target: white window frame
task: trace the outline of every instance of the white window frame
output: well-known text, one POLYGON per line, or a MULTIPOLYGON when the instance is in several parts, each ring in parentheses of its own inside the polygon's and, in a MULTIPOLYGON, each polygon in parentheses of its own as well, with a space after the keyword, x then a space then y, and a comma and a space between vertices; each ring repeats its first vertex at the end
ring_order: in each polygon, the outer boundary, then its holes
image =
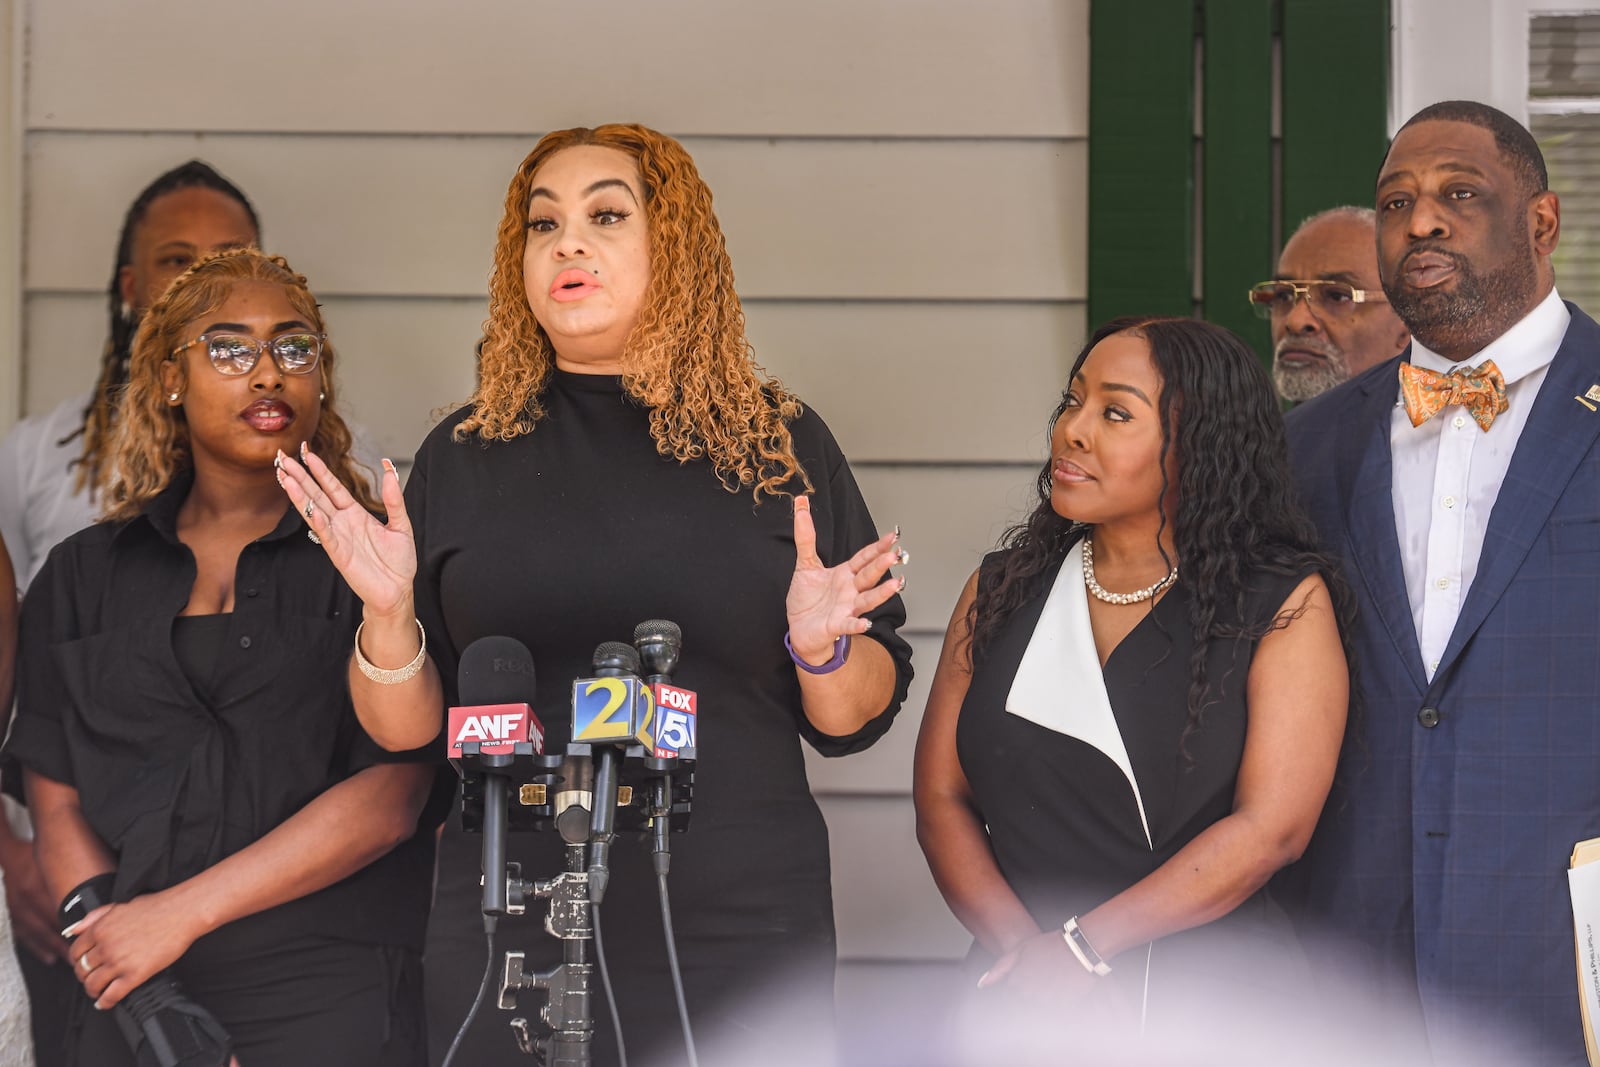
POLYGON ((1535 15, 1600 14, 1599 0, 1391 0, 1392 37, 1390 132, 1428 104, 1447 99, 1470 99, 1492 104, 1527 125, 1529 115, 1528 95, 1529 21, 1535 15))

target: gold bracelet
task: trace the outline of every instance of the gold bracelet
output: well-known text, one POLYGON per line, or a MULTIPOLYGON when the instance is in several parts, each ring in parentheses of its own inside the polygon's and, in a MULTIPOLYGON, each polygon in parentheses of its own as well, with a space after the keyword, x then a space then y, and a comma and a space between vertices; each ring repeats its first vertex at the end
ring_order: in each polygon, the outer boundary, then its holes
POLYGON ((427 654, 425 631, 419 619, 415 621, 418 629, 421 646, 413 660, 404 666, 397 669, 383 669, 372 664, 362 652, 360 638, 365 619, 355 632, 354 655, 359 669, 364 676, 375 683, 385 685, 396 685, 407 681, 419 673, 426 660, 427 654))

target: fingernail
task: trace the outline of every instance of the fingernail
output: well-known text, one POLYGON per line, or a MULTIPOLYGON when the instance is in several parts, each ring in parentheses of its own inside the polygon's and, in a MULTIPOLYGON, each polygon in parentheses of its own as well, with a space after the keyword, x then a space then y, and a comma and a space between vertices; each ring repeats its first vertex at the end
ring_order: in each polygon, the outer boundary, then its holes
POLYGON ((397 474, 395 466, 392 460, 388 458, 384 458, 381 462, 384 467, 388 472, 397 474))
POLYGON ((985 988, 989 981, 991 972, 987 971, 978 979, 976 987, 980 989, 985 988))
POLYGON ((909 552, 902 548, 897 548, 897 561, 898 565, 903 565, 909 563, 910 557, 909 552))
POLYGON ((62 930, 60 935, 64 938, 70 939, 76 936, 82 922, 75 922, 62 930))
POLYGON ((308 442, 302 441, 299 448, 300 454, 303 457, 308 453, 308 442))
POLYGON ((274 463, 274 467, 281 472, 282 463, 284 458, 283 452, 280 447, 275 456, 274 463))
POLYGON ((900 592, 905 590, 907 582, 906 578, 903 574, 899 579, 899 584, 898 588, 900 592))
POLYGON ((894 528, 894 538, 895 542, 899 542, 901 535, 901 528, 899 524, 896 524, 894 528))

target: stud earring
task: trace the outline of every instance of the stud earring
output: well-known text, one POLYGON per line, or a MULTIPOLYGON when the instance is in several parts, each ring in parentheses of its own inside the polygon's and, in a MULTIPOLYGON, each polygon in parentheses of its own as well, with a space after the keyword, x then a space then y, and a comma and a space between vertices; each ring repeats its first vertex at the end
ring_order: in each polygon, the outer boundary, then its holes
POLYGON ((319 402, 325 401, 326 395, 325 391, 321 391, 323 392, 319 392, 319 402))
POLYGON ((120 314, 122 319, 130 322, 133 317, 133 310, 129 302, 123 301, 120 306, 120 314))
POLYGON ((180 398, 180 394, 175 391, 168 395, 169 402, 176 404, 180 398))

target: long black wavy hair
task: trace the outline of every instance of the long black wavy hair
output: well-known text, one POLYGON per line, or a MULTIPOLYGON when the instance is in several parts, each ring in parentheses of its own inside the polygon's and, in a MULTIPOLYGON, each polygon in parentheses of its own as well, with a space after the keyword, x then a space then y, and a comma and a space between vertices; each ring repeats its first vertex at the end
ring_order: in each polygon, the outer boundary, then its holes
POLYGON ((62 446, 81 436, 85 439, 82 451, 75 463, 77 470, 76 483, 78 490, 93 490, 100 482, 111 449, 116 410, 127 383, 132 342, 139 323, 139 312, 122 301, 120 278, 122 269, 131 264, 134 235, 154 202, 167 194, 189 188, 207 188, 236 201, 244 210, 258 236, 261 228, 256 211, 242 190, 201 160, 190 160, 158 176, 137 195, 125 214, 107 292, 109 319, 108 333, 96 386, 79 427, 58 442, 62 446))
MULTIPOLYGON (((1208 700, 1207 653, 1212 640, 1253 641, 1299 617, 1302 607, 1252 627, 1245 608, 1252 575, 1301 575, 1316 570, 1328 585, 1352 677, 1352 699, 1356 691, 1349 635, 1355 603, 1334 559, 1320 551, 1314 527, 1298 504, 1290 474, 1283 417, 1268 374, 1251 349, 1233 332, 1198 320, 1174 318, 1119 318, 1100 326, 1076 358, 1063 393, 1049 420, 1052 429, 1065 410, 1071 383, 1094 346, 1123 332, 1145 339, 1162 384, 1158 407, 1162 434, 1160 457, 1162 475, 1159 538, 1171 524, 1183 584, 1189 593, 1190 624, 1197 638, 1191 657, 1184 742, 1200 724, 1208 700), (1177 515, 1166 514, 1167 458, 1177 451, 1177 515), (1218 611, 1225 598, 1231 602, 1232 611, 1218 611)), ((1047 459, 1036 481, 1037 504, 1029 515, 1003 535, 996 568, 985 573, 967 618, 969 663, 976 663, 1003 622, 1037 591, 1037 578, 1058 562, 1088 528, 1051 507, 1052 463, 1047 459)))

